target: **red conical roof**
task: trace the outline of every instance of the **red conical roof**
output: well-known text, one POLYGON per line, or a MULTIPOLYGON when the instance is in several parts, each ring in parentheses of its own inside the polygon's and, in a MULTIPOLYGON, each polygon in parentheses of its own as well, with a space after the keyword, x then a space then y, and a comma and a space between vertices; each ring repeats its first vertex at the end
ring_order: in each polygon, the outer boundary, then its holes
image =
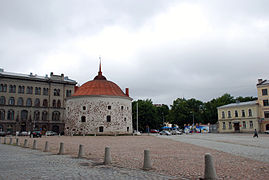
POLYGON ((123 93, 123 92, 118 85, 113 82, 106 80, 106 78, 102 75, 101 68, 101 62, 100 64, 99 71, 97 76, 91 81, 89 81, 85 83, 80 87, 78 89, 72 96, 76 96, 93 95, 104 95, 117 96, 121 96, 128 97, 127 95, 123 93))

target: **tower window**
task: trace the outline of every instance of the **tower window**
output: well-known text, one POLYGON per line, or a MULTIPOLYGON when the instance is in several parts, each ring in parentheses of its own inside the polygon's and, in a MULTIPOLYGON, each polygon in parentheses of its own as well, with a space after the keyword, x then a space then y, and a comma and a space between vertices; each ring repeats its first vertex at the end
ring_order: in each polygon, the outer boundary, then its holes
POLYGON ((86 122, 86 117, 84 116, 81 117, 81 122, 86 122))
POLYGON ((107 117, 107 122, 111 122, 111 116, 109 114, 107 117))
POLYGON ((108 107, 108 110, 112 109, 111 108, 110 104, 108 107))
POLYGON ((86 106, 83 106, 83 110, 86 110, 86 106))

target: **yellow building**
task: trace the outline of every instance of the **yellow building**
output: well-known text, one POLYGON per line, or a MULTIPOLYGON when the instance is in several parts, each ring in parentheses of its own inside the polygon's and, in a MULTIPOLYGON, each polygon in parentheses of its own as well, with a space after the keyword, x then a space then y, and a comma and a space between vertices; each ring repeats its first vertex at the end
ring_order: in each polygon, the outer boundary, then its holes
POLYGON ((248 101, 250 102, 245 102, 239 103, 241 102, 226 105, 219 107, 218 108, 218 116, 219 128, 219 132, 223 133, 224 132, 254 132, 255 129, 260 130, 259 121, 259 105, 257 101, 248 101))
POLYGON ((218 114, 219 132, 254 132, 255 129, 260 132, 264 132, 269 130, 269 97, 268 93, 269 87, 269 81, 267 80, 258 79, 257 90, 258 96, 258 100, 256 101, 245 102, 239 103, 241 102, 225 105, 218 108, 218 114))
POLYGON ((269 130, 269 97, 268 93, 269 87, 269 81, 267 80, 258 79, 257 89, 258 95, 259 110, 260 118, 261 128, 261 132, 263 132, 267 130, 269 130))

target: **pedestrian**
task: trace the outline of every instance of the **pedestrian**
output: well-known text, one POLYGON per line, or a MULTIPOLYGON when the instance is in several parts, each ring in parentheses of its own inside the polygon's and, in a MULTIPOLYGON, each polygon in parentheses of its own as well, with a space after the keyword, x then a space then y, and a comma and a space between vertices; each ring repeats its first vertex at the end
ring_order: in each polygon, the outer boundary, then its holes
POLYGON ((253 138, 256 137, 258 138, 258 133, 256 129, 255 129, 253 138))

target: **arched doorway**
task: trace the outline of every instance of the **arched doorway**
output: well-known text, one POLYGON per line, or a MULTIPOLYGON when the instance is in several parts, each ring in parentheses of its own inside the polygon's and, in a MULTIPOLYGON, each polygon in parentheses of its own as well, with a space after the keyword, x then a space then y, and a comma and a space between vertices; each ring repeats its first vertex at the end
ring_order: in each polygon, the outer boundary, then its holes
POLYGON ((57 132, 55 133, 59 133, 59 126, 55 125, 52 127, 52 131, 57 132))

